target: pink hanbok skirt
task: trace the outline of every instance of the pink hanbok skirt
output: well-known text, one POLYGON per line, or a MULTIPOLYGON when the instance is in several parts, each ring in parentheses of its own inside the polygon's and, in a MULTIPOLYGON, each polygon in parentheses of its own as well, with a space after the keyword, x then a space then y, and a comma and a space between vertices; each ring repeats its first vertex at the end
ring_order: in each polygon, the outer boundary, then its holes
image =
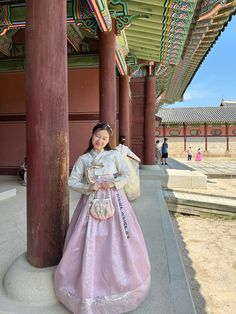
POLYGON ((138 305, 142 303, 148 292, 150 284, 150 265, 146 247, 142 232, 134 212, 124 193, 123 189, 116 191, 113 189, 98 191, 98 198, 104 198, 111 197, 115 210, 115 214, 107 220, 101 221, 95 219, 89 215, 89 204, 88 196, 82 195, 73 215, 68 231, 65 243, 63 256, 54 273, 54 285, 56 294, 59 300, 72 312, 76 314, 113 314, 124 313, 135 309, 138 305))
POLYGON ((195 157, 196 162, 197 161, 201 161, 203 157, 203 154, 200 152, 198 152, 195 157))

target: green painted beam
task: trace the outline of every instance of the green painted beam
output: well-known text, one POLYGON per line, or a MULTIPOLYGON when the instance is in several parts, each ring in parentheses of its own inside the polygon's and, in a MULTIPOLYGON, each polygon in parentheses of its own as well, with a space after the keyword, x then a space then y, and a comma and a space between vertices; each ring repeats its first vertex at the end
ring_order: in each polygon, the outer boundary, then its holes
POLYGON ((25 68, 25 60, 21 58, 14 59, 10 59, 4 59, 0 60, 0 72, 9 72, 14 71, 12 72, 19 71, 23 71, 25 68))
MULTIPOLYGON (((24 3, 22 4, 17 6, 13 5, 11 7, 11 21, 15 23, 18 22, 25 22, 26 18, 26 8, 24 3)), ((67 18, 73 18, 73 5, 72 1, 68 0, 67 3, 67 18)), ((4 25, 5 24, 1 24, 0 22, 0 25, 4 25)))
POLYGON ((83 56, 75 55, 73 56, 69 56, 68 61, 68 67, 70 68, 87 67, 94 66, 98 66, 99 64, 99 56, 97 55, 87 55, 83 56))
MULTIPOLYGON (((80 68, 97 67, 99 64, 99 56, 97 55, 88 55, 84 56, 74 55, 68 57, 68 68, 80 68)), ((24 71, 25 69, 25 59, 23 58, 12 59, 8 58, 9 59, 4 59, 0 60, 0 72, 24 71)))

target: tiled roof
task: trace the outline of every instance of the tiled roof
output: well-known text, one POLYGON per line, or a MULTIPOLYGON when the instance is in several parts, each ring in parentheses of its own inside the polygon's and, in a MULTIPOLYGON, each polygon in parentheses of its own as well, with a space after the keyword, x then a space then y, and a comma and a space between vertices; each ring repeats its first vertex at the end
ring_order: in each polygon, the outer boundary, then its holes
POLYGON ((231 106, 236 106, 236 101, 225 101, 223 99, 220 105, 222 106, 226 106, 224 107, 228 106, 233 107, 231 106))
POLYGON ((206 123, 204 122, 211 123, 215 123, 236 122, 236 106, 221 106, 217 107, 206 107, 184 108, 160 108, 157 113, 156 116, 161 118, 161 123, 167 124, 168 123, 206 123))

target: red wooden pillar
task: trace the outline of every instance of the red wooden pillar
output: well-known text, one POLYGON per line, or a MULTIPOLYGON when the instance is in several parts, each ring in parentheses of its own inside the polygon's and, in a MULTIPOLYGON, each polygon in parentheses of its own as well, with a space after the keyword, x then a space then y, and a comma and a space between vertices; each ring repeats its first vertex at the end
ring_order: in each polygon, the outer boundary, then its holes
POLYGON ((165 136, 166 138, 166 126, 167 125, 163 124, 163 141, 165 136))
POLYGON ((130 110, 129 87, 129 75, 123 75, 125 76, 120 76, 119 83, 119 133, 120 135, 124 135, 126 138, 126 144, 127 146, 131 146, 131 139, 130 110))
POLYGON ((61 258, 65 234, 68 226, 68 186, 67 182, 68 176, 68 98, 67 75, 67 36, 66 13, 66 1, 50 0, 27 0, 26 5, 27 18, 26 35, 26 102, 27 124, 27 165, 28 169, 27 176, 27 259, 34 267, 45 267, 57 264, 61 258))
POLYGON ((183 124, 184 138, 184 151, 186 151, 186 125, 184 122, 183 124))
POLYGON ((115 21, 113 20, 112 30, 109 32, 100 32, 99 39, 99 116, 101 122, 108 122, 112 126, 114 133, 112 141, 112 147, 116 146, 116 84, 116 69, 115 52, 116 54, 115 45, 116 36, 115 33, 115 21))
POLYGON ((208 134, 207 130, 208 131, 206 122, 204 127, 205 135, 205 151, 209 150, 208 149, 208 144, 207 139, 208 141, 208 137, 207 132, 208 134))
POLYGON ((155 163, 155 120, 155 116, 156 94, 156 80, 155 76, 151 75, 146 78, 146 91, 145 116, 145 120, 144 141, 144 164, 147 165, 154 165, 155 163))
POLYGON ((229 126, 226 122, 225 128, 226 126, 226 151, 229 151, 229 126))

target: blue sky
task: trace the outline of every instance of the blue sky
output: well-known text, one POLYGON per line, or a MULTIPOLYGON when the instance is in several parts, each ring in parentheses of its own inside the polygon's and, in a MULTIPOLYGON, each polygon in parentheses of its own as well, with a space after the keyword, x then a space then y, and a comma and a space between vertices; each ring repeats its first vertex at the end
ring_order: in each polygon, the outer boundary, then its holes
POLYGON ((236 100, 236 26, 236 16, 233 16, 231 20, 214 45, 208 54, 185 92, 183 102, 177 102, 171 105, 163 105, 164 108, 187 107, 216 106, 220 104, 222 98, 225 100, 236 100))

